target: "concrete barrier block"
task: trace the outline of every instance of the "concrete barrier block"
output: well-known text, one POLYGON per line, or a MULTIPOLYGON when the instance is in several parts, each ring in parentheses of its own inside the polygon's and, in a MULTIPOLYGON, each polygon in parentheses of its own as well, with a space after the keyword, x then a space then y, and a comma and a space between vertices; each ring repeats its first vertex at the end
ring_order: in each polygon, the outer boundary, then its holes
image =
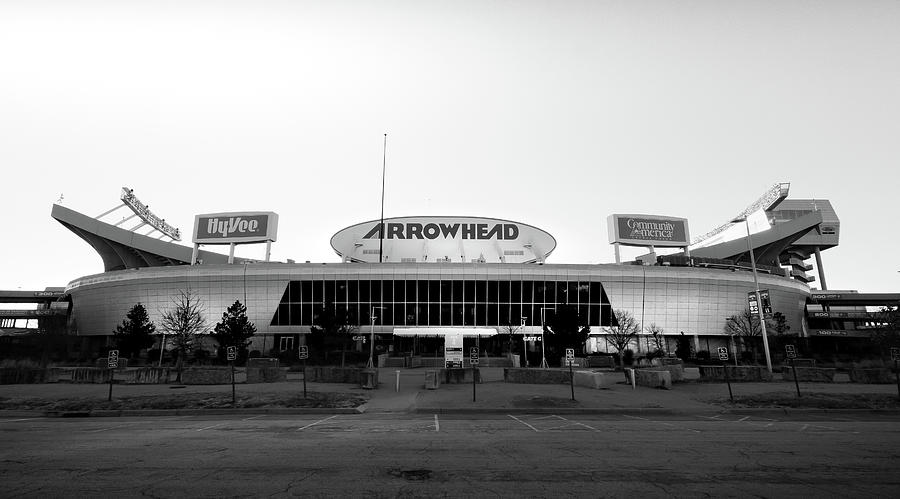
POLYGON ((427 370, 425 373, 425 381, 424 385, 425 389, 433 390, 439 388, 440 384, 440 380, 437 370, 427 370))
MULTIPOLYGON (((231 384, 231 370, 227 368, 201 368, 189 367, 183 369, 181 375, 181 383, 188 385, 202 385, 231 384)), ((176 376, 178 371, 173 370, 176 376)))
POLYGON ((605 373, 593 371, 574 371, 574 385, 594 389, 600 389, 615 384, 616 377, 609 373, 605 373))
POLYGON ((656 388, 671 389, 672 384, 671 373, 667 370, 639 369, 635 371, 635 385, 656 388))
MULTIPOLYGON (((268 383, 284 381, 286 380, 286 370, 278 367, 254 368, 247 367, 246 372, 246 383, 268 383)), ((229 372, 229 384, 230 382, 230 370, 229 372)))
POLYGON ((247 359, 246 366, 248 368, 279 368, 279 360, 276 358, 251 358, 247 359))
POLYGON ((891 384, 896 382, 896 375, 887 368, 852 368, 849 373, 850 381, 855 383, 878 384, 891 384))
POLYGON ((798 367, 794 369, 790 367, 782 367, 782 374, 783 380, 794 381, 794 371, 796 371, 797 380, 807 382, 825 382, 830 383, 834 381, 834 377, 836 370, 835 368, 824 368, 798 367))
MULTIPOLYGON (((733 382, 765 382, 772 381, 772 374, 767 371, 766 367, 762 366, 738 366, 728 365, 727 367, 729 380, 733 382)), ((725 372, 722 365, 708 365, 706 366, 699 366, 700 381, 725 381, 725 372)))
POLYGON ((474 375, 476 384, 481 382, 480 372, 478 369, 466 368, 447 368, 438 370, 440 380, 444 383, 449 384, 472 383, 474 375))

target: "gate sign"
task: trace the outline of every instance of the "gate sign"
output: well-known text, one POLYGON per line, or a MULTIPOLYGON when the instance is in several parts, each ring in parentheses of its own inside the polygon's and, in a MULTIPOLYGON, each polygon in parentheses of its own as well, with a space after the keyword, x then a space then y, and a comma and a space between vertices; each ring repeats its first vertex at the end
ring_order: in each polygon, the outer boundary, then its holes
POLYGON ((719 347, 717 348, 718 356, 719 360, 723 361, 727 361, 729 359, 729 355, 727 347, 719 347))
POLYGON ((796 350, 794 345, 785 345, 785 349, 786 357, 790 359, 796 358, 797 357, 796 350))
POLYGON ((759 316, 759 307, 756 296, 756 292, 748 292, 748 302, 749 308, 751 315, 759 316))
POLYGON ((900 347, 891 347, 891 357, 893 361, 900 361, 900 347))
POLYGON ((769 290, 759 290, 760 299, 764 317, 771 319, 773 314, 772 315, 772 310, 769 293, 769 290))
POLYGON ((118 364, 119 350, 110 350, 108 356, 108 368, 118 368, 118 364))
POLYGON ((470 347, 470 363, 476 366, 479 362, 479 352, 477 347, 470 347))
POLYGON ((299 346, 298 357, 301 361, 308 358, 308 347, 305 345, 300 345, 302 346, 299 346))
POLYGON ((236 360, 236 347, 234 346, 228 346, 227 349, 227 359, 228 361, 232 361, 236 360))

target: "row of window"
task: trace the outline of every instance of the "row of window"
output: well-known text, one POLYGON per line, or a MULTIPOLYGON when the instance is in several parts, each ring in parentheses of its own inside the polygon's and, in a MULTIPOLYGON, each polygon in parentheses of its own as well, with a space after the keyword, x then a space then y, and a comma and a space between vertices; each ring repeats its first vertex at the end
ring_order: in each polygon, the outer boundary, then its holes
MULTIPOLYGON (((556 307, 545 304, 423 303, 342 303, 328 304, 308 303, 283 303, 279 305, 271 322, 272 326, 311 326, 316 322, 316 318, 327 311, 341 317, 346 317, 348 324, 364 327, 373 324, 372 318, 374 314, 374 325, 405 326, 518 326, 523 323, 527 326, 539 326, 555 313, 556 307)), ((609 304, 573 305, 578 315, 578 321, 583 325, 609 325, 611 321, 611 308, 609 304)))
POLYGON ((281 304, 294 303, 397 303, 401 302, 424 303, 457 303, 486 304, 523 303, 550 304, 563 303, 575 305, 582 304, 609 304, 600 282, 517 280, 488 281, 484 280, 387 280, 307 280, 290 282, 281 300, 281 304))

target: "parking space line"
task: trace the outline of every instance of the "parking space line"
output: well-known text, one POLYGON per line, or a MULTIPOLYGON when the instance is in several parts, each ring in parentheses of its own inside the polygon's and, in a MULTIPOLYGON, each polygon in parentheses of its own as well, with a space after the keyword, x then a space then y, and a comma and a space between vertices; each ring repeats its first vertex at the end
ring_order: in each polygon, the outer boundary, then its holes
POLYGON ((124 423, 126 424, 122 424, 109 427, 102 428, 94 430, 89 430, 85 432, 89 433, 93 433, 107 431, 115 429, 122 428, 131 425, 135 423, 124 423))
POLYGON ((36 419, 38 418, 20 418, 20 419, 0 420, 0 423, 16 422, 21 421, 26 421, 36 419))
POLYGON ((507 415, 511 418, 526 426, 530 428, 536 432, 541 432, 538 429, 526 422, 512 415, 507 415))
POLYGON ((259 415, 246 418, 242 419, 242 421, 247 421, 252 420, 266 416, 263 414, 261 415, 259 415))
POLYGON ((648 422, 652 422, 668 426, 679 429, 691 431, 697 433, 703 433, 699 430, 688 428, 682 427, 669 423, 661 421, 654 421, 643 417, 628 415, 624 415, 627 417, 644 421, 648 422))
POLYGON ((338 416, 337 414, 331 416, 327 418, 322 419, 307 425, 299 428, 294 431, 301 431, 305 429, 319 424, 334 418, 338 416))
POLYGON ((434 421, 435 431, 438 432, 440 431, 440 428, 438 416, 437 414, 434 414, 434 421))
POLYGON ((215 428, 227 424, 227 422, 224 422, 195 430, 196 431, 203 431, 209 429, 215 428))

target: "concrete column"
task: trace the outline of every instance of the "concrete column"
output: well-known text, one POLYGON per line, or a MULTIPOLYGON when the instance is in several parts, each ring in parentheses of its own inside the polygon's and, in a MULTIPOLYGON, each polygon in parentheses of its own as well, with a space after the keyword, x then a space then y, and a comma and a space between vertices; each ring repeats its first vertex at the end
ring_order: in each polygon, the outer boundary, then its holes
POLYGON ((227 263, 229 264, 233 264, 234 260, 234 255, 235 245, 236 244, 232 243, 229 246, 229 255, 227 263))
POLYGON ((819 280, 823 291, 828 289, 826 283, 820 250, 820 249, 817 245, 815 252, 816 265, 819 276, 819 280))

